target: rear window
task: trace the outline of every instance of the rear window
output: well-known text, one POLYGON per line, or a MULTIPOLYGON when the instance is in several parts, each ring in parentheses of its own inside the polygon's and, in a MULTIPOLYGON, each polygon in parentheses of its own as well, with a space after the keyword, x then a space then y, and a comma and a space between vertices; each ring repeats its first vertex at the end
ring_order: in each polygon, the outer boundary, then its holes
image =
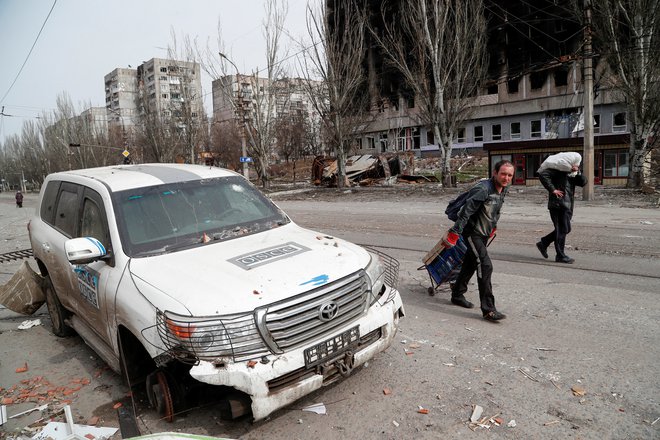
POLYGON ((283 224, 289 221, 285 214, 255 188, 240 176, 227 177, 175 183, 135 189, 120 192, 113 194, 113 204, 123 247, 128 256, 137 257, 169 252, 217 241, 224 241, 240 236, 257 233, 283 224))

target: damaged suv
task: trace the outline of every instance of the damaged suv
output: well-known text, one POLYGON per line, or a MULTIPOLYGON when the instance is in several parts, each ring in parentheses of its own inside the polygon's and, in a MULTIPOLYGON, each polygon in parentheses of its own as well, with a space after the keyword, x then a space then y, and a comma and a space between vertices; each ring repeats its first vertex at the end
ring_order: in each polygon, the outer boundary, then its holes
POLYGON ((387 255, 300 227, 242 176, 227 170, 193 165, 143 164, 68 171, 49 175, 44 183, 35 215, 28 226, 35 259, 44 278, 44 292, 55 335, 65 336, 75 331, 131 386, 145 382, 149 401, 170 421, 175 412, 185 408, 196 387, 214 385, 219 398, 227 398, 232 416, 251 413, 255 421, 307 394, 344 376, 390 346, 404 311, 397 288, 398 262, 387 255))

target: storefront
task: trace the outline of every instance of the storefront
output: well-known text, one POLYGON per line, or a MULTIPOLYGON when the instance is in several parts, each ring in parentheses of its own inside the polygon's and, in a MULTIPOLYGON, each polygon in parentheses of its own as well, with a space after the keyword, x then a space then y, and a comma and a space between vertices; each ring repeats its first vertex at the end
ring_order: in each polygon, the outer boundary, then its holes
MULTIPOLYGON (((536 185, 540 184, 537 171, 541 163, 550 155, 562 152, 574 151, 583 155, 583 138, 565 138, 563 139, 544 139, 524 141, 493 142, 484 144, 483 148, 488 152, 490 170, 500 160, 505 159, 509 160, 514 164, 515 170, 513 185, 536 185)), ((594 185, 610 185, 617 186, 626 184, 628 173, 628 158, 629 134, 614 134, 594 136, 594 185)))

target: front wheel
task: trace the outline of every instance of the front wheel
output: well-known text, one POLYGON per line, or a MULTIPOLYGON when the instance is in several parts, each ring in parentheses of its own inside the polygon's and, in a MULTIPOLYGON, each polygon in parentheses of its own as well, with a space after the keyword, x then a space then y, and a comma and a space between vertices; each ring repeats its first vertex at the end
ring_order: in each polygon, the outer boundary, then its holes
POLYGON ((49 276, 46 276, 44 280, 44 288, 43 288, 46 299, 47 308, 49 313, 52 324, 52 330, 53 334, 59 337, 66 337, 74 334, 73 329, 66 324, 65 320, 70 314, 61 304, 58 298, 55 290, 49 276))

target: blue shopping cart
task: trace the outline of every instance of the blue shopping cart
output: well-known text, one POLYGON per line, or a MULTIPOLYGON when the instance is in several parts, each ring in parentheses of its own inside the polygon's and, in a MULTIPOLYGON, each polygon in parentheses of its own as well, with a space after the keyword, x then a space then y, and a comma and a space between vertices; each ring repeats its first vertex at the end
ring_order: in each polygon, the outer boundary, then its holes
POLYGON ((456 278, 460 271, 462 262, 466 252, 467 246, 461 235, 456 245, 450 248, 445 248, 441 241, 428 253, 424 259, 424 264, 417 270, 427 270, 431 281, 431 285, 428 289, 429 296, 435 295, 435 290, 443 283, 448 282, 451 284, 456 278))

